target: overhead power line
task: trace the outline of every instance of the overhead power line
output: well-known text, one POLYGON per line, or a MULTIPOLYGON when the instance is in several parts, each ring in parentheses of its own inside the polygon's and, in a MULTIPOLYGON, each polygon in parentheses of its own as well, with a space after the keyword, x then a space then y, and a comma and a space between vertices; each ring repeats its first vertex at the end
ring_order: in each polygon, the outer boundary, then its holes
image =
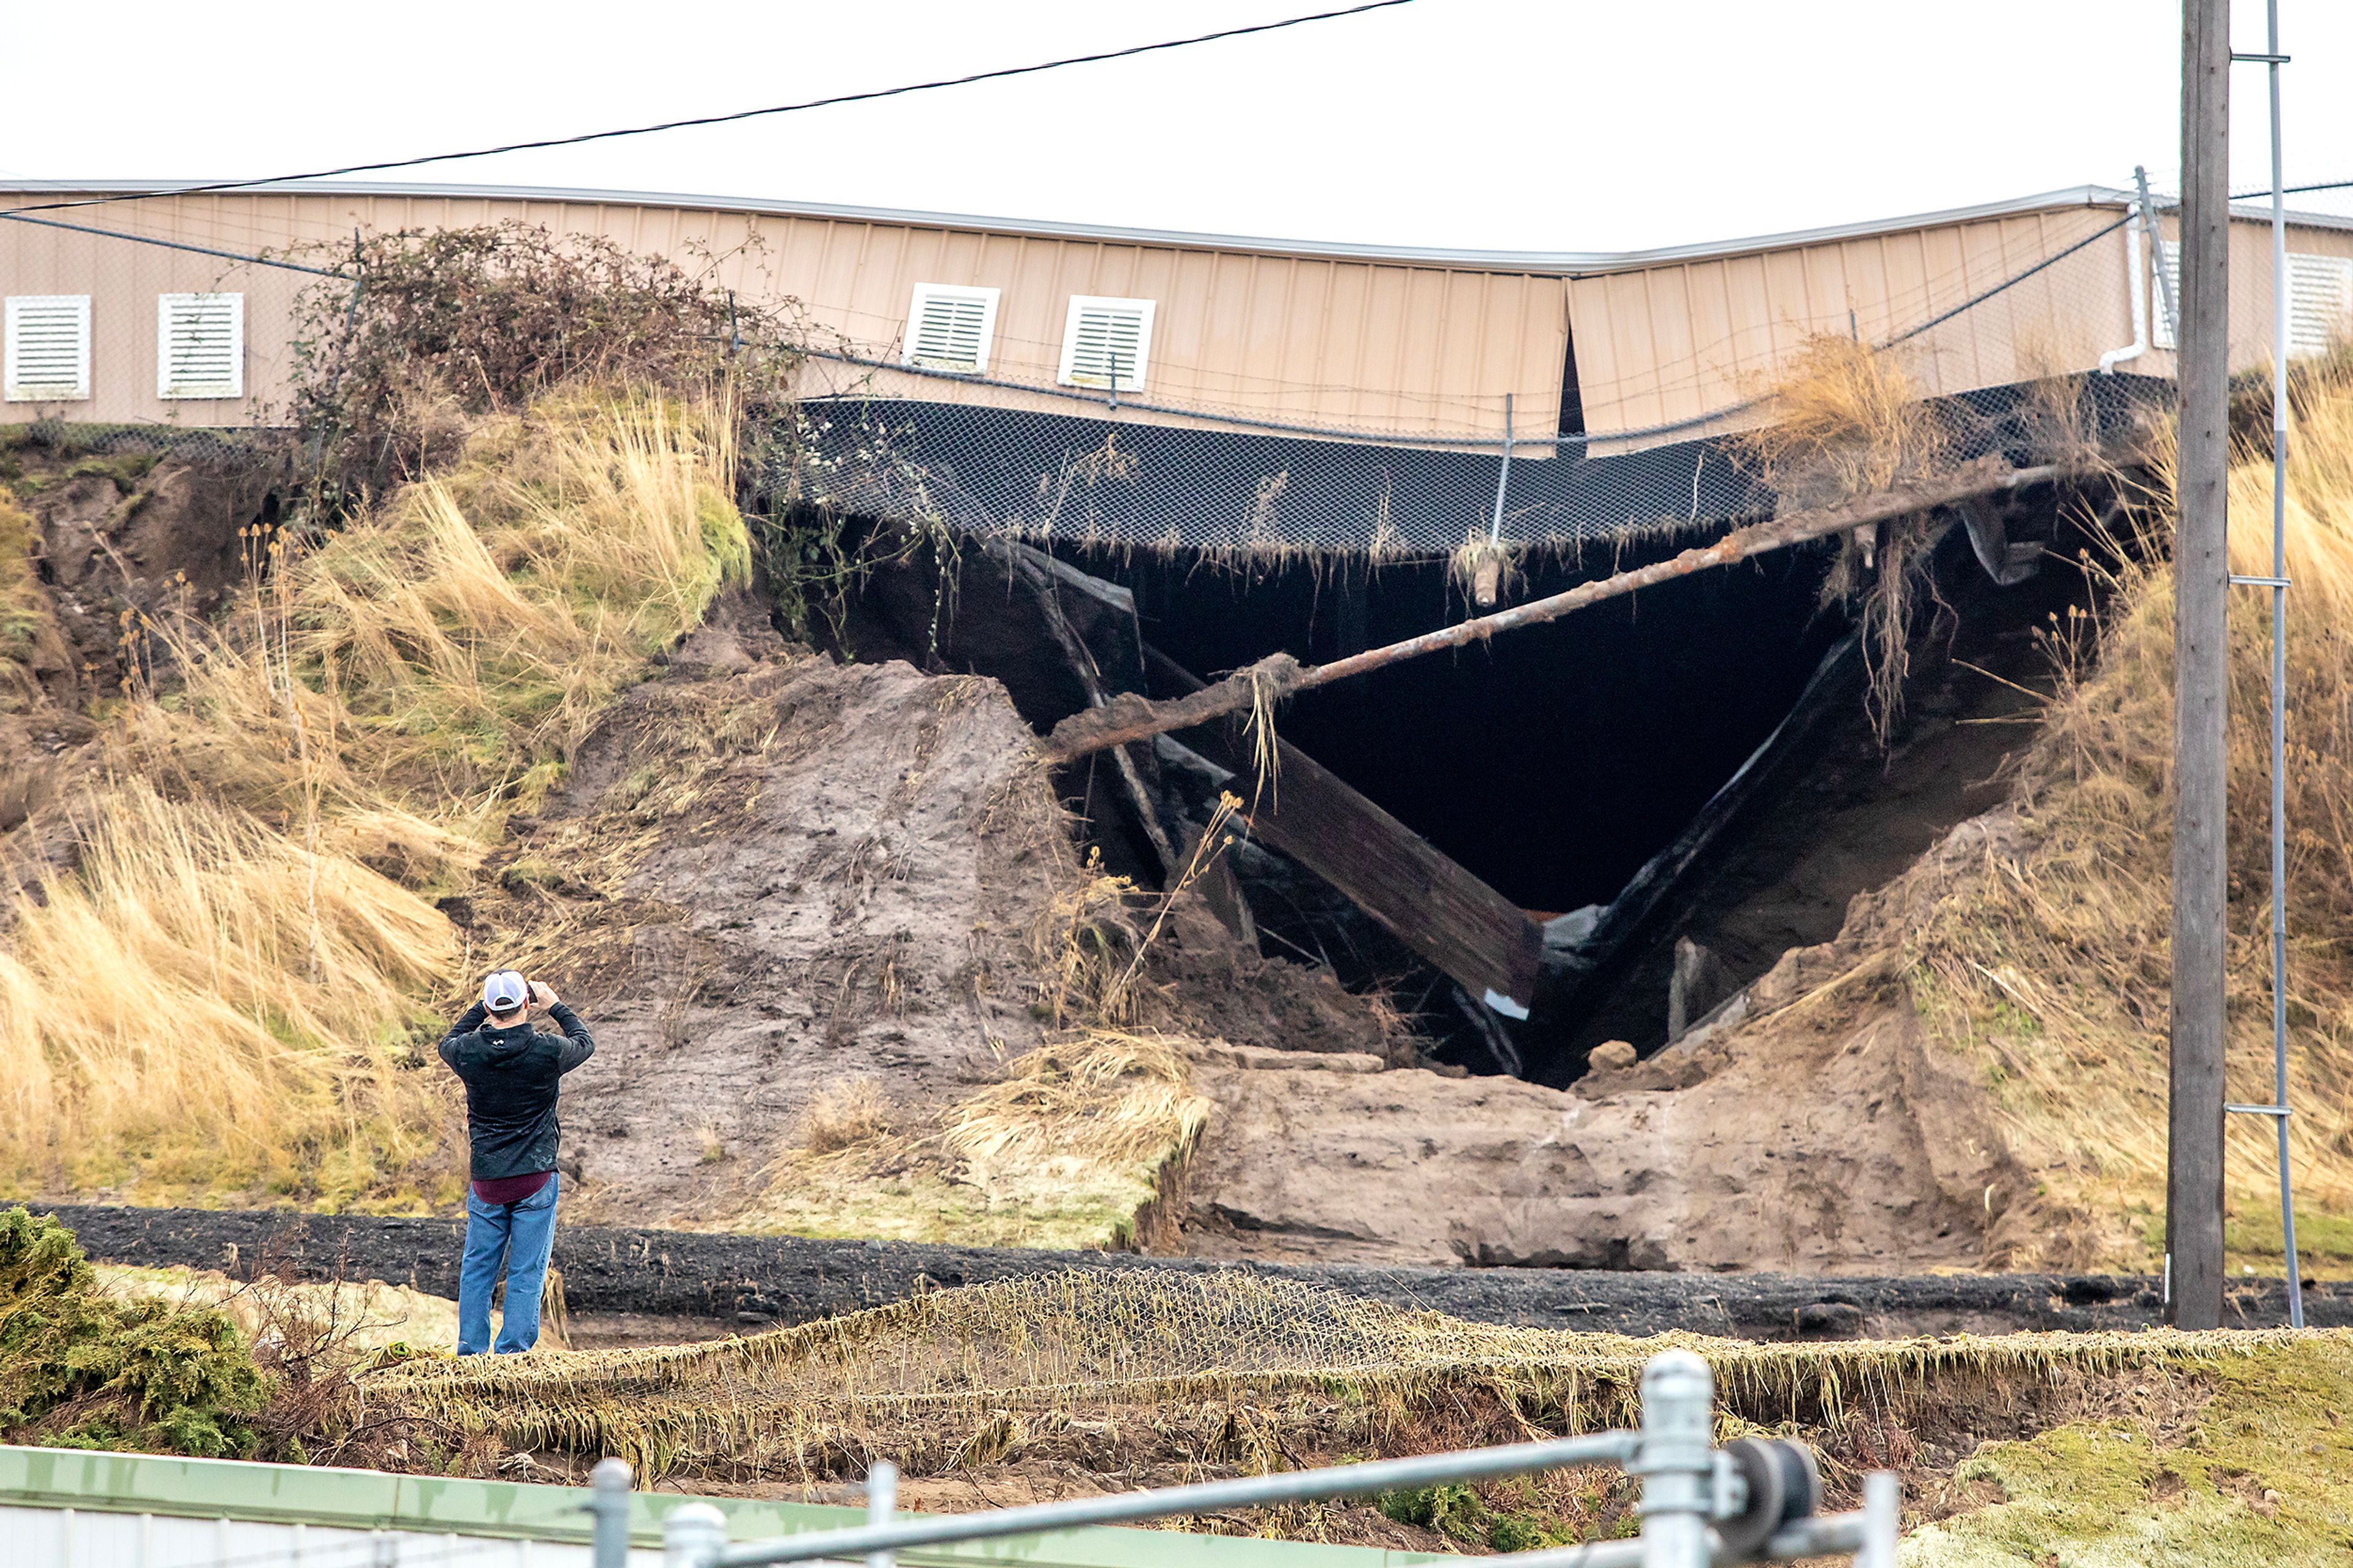
MULTIPOLYGON (((2291 195, 2353 188, 2353 180, 2340 180, 2308 184, 2284 186, 2280 194, 2291 195)), ((2259 190, 2233 194, 2230 199, 2234 202, 2246 201, 2270 197, 2273 194, 2271 187, 2266 186, 2259 190)))
POLYGON ((549 149, 694 127, 710 126, 1029 75, 1073 66, 1109 61, 1344 18, 1414 3, 1410 0, 1370 0, 1354 6, 1091 54, 793 103, 638 126, 503 144, 487 148, 362 163, 290 174, 187 185, 155 191, 103 195, 30 205, 13 210, 23 212, 52 210, 185 195, 217 193, 299 181, 323 179, 526 151, 549 149))

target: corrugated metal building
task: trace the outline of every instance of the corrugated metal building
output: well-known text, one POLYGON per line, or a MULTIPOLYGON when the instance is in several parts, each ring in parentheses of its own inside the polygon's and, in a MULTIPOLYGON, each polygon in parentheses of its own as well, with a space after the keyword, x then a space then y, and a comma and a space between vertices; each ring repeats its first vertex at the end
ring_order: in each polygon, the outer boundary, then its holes
MULTIPOLYGON (((427 185, 312 184, 110 203, 0 224, 0 292, 10 298, 6 417, 241 426, 276 418, 290 368, 289 315, 303 275, 90 233, 100 228, 226 253, 318 260, 361 229, 437 228, 514 219, 674 258, 752 300, 794 299, 849 358, 895 365, 913 354, 947 377, 834 363, 835 385, 933 401, 1071 412, 1072 398, 1105 399, 1113 354, 1130 419, 1230 426, 1240 419, 1400 437, 1501 439, 1508 395, 1520 458, 1542 459, 1560 434, 1584 435, 1583 454, 1661 443, 1737 416, 1799 342, 1821 331, 1908 346, 1924 387, 1945 395, 2091 368, 2139 336, 2157 344, 2131 370, 2169 377, 2165 312, 2152 268, 2131 265, 2128 193, 2089 186, 1985 206, 1790 235, 1621 255, 1411 250, 684 196, 427 185)), ((2292 231, 2305 335, 2342 330, 2353 307, 2353 223, 2305 215, 2292 231)), ((2251 210, 2234 247, 2233 359, 2244 365, 2265 356, 2270 307, 2267 238, 2251 210)), ((21 183, 0 190, 0 205, 13 209, 153 187, 21 183)))

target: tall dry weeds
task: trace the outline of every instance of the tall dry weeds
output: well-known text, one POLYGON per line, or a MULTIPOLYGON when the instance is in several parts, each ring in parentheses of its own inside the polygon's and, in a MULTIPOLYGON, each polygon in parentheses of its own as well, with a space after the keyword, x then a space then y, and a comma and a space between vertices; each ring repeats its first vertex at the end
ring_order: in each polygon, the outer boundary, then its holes
POLYGON ((142 779, 116 779, 90 807, 77 874, 16 898, 0 973, 0 1171, 21 1191, 61 1175, 75 1189, 110 1188, 139 1171, 165 1188, 225 1186, 309 1194, 333 1201, 415 1185, 444 1131, 445 1100, 422 1079, 406 1035, 418 990, 438 981, 458 955, 448 921, 417 895, 346 859, 317 857, 231 806, 164 797, 142 779))
POLYGON ((284 1194, 310 1201, 415 1204, 455 1195, 454 1101, 445 1074, 424 1071, 429 999, 447 988, 462 957, 448 921, 417 893, 458 887, 506 816, 554 782, 596 709, 642 671, 647 657, 697 624, 722 583, 748 574, 749 541, 733 505, 732 423, 725 409, 628 391, 561 394, 477 429, 460 460, 306 547, 282 533, 255 540, 246 591, 217 620, 152 626, 178 677, 169 689, 135 688, 109 739, 114 771, 84 802, 77 869, 17 898, 0 959, 0 1173, 21 1191, 138 1185, 142 1194, 284 1194))
MULTIPOLYGON (((2158 490, 2108 562, 2106 608, 2057 629, 2065 668, 2025 768, 2020 807, 2029 847, 2016 862, 1996 858, 1950 890, 1910 943, 1915 994, 1933 1032, 1977 1059, 2000 1105, 2012 1149, 2043 1185, 2033 1226, 2017 1226, 1999 1262, 2149 1268, 2157 1257, 2165 1189, 2174 606, 2161 455, 2158 490)), ((2293 438, 2288 499, 2288 885, 2291 1145, 2304 1242, 2353 1260, 2353 374, 2311 392, 2293 438)), ((2268 595, 2244 592, 2230 601, 2228 1092, 2234 1102, 2271 1099, 2268 693, 2271 654, 2268 595)), ((2274 1138, 2268 1121, 2231 1118, 2226 1161, 2234 1248, 2277 1253, 2274 1138)), ((2232 571, 2269 574, 2273 473, 2267 456, 2242 449, 2230 472, 2232 571)))
POLYGON ((409 486, 249 587, 243 605, 216 626, 164 627, 185 672, 181 692, 141 703, 128 731, 142 765, 188 775, 192 784, 282 816, 303 799, 301 744, 317 737, 329 792, 339 809, 406 813, 476 837, 492 830, 513 804, 529 805, 554 778, 598 710, 661 648, 695 626, 722 584, 749 576, 750 540, 732 501, 734 456, 729 411, 640 392, 568 393, 545 400, 526 415, 485 421, 452 468, 409 486))
MULTIPOLYGON (((1736 437, 1744 457, 1776 490, 1782 511, 1823 507, 1925 477, 1953 464, 1952 427, 1928 403, 1903 354, 1831 334, 1817 334, 1805 339, 1762 393, 1768 422, 1736 437)), ((1915 514, 1855 531, 1842 541, 1821 590, 1824 605, 1854 605, 1864 622, 1869 712, 1883 741, 1900 713, 1915 604, 1927 584, 1929 557, 1941 525, 1928 514, 1915 514)))

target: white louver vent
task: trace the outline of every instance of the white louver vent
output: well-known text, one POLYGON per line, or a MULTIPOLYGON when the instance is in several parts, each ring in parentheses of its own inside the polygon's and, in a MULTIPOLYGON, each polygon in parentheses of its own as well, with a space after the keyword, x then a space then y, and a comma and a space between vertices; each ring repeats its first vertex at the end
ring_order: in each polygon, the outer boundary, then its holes
POLYGON ((2326 353, 2332 342, 2353 335, 2353 258, 2291 252, 2287 257, 2289 297, 2288 353, 2292 358, 2326 353))
POLYGON ((243 397, 243 295, 239 293, 160 294, 158 303, 158 396, 166 399, 235 399, 243 397))
POLYGON ((987 369, 999 294, 999 289, 920 283, 915 286, 906 330, 904 363, 939 371, 977 374, 987 369))
POLYGON ((1145 378, 1155 304, 1154 300, 1075 296, 1071 301, 1059 376, 1060 384, 1110 388, 1115 365, 1118 391, 1141 390, 1145 378))
POLYGON ((2151 343, 2156 349, 2173 351, 2178 349, 2177 321, 2180 307, 2180 262, 2179 243, 2158 239, 2156 246, 2158 270, 2160 280, 2152 282, 2150 305, 2151 343))
POLYGON ((62 402, 88 400, 90 396, 90 297, 86 295, 59 296, 7 296, 5 310, 5 395, 6 402, 62 402))

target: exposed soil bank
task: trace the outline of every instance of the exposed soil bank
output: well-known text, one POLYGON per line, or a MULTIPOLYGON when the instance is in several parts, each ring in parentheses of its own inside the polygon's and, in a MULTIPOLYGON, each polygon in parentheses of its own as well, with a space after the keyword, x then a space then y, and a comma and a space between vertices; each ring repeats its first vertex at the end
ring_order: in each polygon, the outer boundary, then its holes
POLYGON ((1609 1039, 1627 1039, 1646 1056, 1666 1043, 1669 978, 1677 937, 1687 936, 1714 953, 1731 989, 1750 984, 1789 951, 1833 940, 1854 897, 1893 883, 1961 822, 2000 805, 2010 793, 2013 758, 2033 740, 2035 710, 2054 685, 2053 650, 2040 634, 2092 596, 2084 574, 2072 561, 2055 558, 2036 578, 2005 590, 1986 578, 1957 530, 1937 556, 1935 605, 1911 647, 1904 705, 1884 742, 1874 733, 1861 688, 1861 667, 1818 725, 1778 766, 1774 779, 1684 879, 1594 1016, 1580 1021, 1563 1060, 1581 1063, 1593 1047, 1609 1039))
MULTIPOLYGON (((1427 1308, 1476 1321, 1642 1334, 1681 1330, 1762 1340, 2049 1330, 2128 1330, 2155 1326, 2162 1312, 2157 1280, 2139 1277, 2036 1275, 1856 1278, 1535 1269, 1387 1268, 1172 1258, 565 1226, 555 1253, 573 1310, 723 1320, 753 1326, 809 1320, 896 1300, 916 1292, 1072 1268, 1200 1270, 1240 1267, 1403 1306, 1427 1308)), ((284 1212, 59 1206, 53 1211, 98 1261, 214 1268, 247 1277, 259 1270, 310 1277, 373 1278, 454 1297, 462 1224, 454 1220, 305 1215, 284 1212)), ((2233 1326, 2267 1327, 2285 1320, 2281 1282, 2250 1279, 2232 1295, 2233 1326)), ((2306 1315, 2313 1327, 2353 1326, 2353 1285, 2307 1285, 2306 1315)))

